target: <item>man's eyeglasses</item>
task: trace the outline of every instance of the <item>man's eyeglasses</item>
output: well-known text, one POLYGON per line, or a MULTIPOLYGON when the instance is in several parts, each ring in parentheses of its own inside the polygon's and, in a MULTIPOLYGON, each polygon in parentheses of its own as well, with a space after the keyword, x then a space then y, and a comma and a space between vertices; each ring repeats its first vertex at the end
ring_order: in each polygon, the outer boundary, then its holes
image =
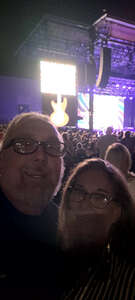
POLYGON ((85 190, 80 187, 70 186, 68 190, 71 194, 71 203, 73 203, 79 206, 79 204, 80 204, 85 201, 85 202, 89 203, 95 208, 100 209, 104 209, 108 204, 109 206, 110 202, 114 199, 111 196, 104 193, 99 192, 91 193, 86 192, 85 190))
POLYGON ((19 154, 25 155, 34 153, 39 148, 37 147, 42 146, 45 152, 52 156, 63 156, 65 152, 65 147, 64 143, 59 142, 59 141, 54 142, 37 141, 30 138, 17 138, 12 140, 11 140, 9 144, 5 147, 5 149, 10 147, 12 146, 14 151, 19 154))

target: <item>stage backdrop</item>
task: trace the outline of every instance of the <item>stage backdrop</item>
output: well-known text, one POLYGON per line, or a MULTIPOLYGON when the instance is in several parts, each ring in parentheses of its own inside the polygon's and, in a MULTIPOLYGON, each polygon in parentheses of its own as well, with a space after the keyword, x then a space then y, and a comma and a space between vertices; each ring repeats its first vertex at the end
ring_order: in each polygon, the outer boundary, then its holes
MULTIPOLYGON (((78 107, 77 98, 75 96, 62 96, 62 102, 64 98, 65 97, 67 98, 67 106, 65 110, 65 113, 68 114, 69 118, 69 122, 68 122, 67 126, 76 126, 77 124, 77 105, 78 107)), ((50 116, 54 111, 51 102, 52 100, 56 102, 57 104, 57 95, 53 94, 42 94, 42 112, 50 116)))

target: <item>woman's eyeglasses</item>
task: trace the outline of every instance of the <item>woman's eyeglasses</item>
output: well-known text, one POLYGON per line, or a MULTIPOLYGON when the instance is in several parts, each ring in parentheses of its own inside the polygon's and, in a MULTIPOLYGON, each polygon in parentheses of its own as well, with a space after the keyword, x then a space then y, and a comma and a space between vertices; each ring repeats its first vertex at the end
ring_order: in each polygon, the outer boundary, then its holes
POLYGON ((70 191, 72 199, 71 200, 72 203, 80 204, 84 201, 86 201, 90 203, 94 208, 103 209, 108 205, 110 204, 110 203, 113 199, 114 198, 109 195, 104 193, 99 192, 91 193, 86 192, 85 190, 80 187, 74 186, 70 186, 68 190, 69 191, 70 191))

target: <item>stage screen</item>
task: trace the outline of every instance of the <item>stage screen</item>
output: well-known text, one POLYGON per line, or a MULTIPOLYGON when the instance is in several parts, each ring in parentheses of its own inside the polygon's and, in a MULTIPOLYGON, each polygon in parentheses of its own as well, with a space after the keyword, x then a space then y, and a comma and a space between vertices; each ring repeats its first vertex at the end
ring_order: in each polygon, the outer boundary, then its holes
POLYGON ((93 119, 93 127, 94 129, 98 129, 105 130, 108 126, 112 126, 115 129, 123 129, 124 117, 124 97, 117 96, 103 95, 96 95, 95 93, 94 97, 93 110, 94 110, 93 119))
POLYGON ((78 93, 78 127, 81 128, 89 129, 89 94, 85 93, 78 93))
MULTIPOLYGON (((94 96, 93 105, 93 129, 102 130, 104 131, 108 126, 113 126, 114 129, 123 129, 124 119, 124 97, 117 96, 103 95, 99 95, 95 94, 94 96)), ((80 128, 84 128, 88 129, 89 127, 89 94, 78 93, 78 118, 81 117, 82 119, 78 121, 78 127, 80 128)))
POLYGON ((65 95, 75 96, 76 94, 76 66, 74 65, 65 64, 53 62, 45 61, 40 61, 40 67, 41 87, 41 93, 65 95))

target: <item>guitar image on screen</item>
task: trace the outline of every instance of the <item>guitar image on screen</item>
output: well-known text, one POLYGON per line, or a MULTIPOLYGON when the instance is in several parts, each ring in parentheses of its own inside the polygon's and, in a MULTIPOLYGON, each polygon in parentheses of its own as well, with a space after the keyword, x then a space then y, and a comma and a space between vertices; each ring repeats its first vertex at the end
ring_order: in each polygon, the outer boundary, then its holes
POLYGON ((69 121, 69 117, 67 113, 65 112, 67 105, 67 99, 65 96, 62 102, 61 95, 57 95, 57 102, 56 102, 52 100, 51 103, 53 109, 53 113, 50 116, 51 121, 58 127, 61 127, 66 125, 69 121))

